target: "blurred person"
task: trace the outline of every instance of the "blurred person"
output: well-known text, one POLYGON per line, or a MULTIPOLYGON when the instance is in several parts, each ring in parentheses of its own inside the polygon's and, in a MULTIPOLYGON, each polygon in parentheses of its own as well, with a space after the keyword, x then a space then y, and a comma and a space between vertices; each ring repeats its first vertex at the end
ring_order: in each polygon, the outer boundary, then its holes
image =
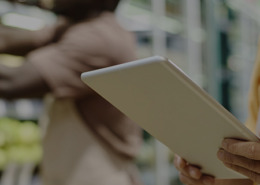
POLYGON ((37 3, 38 6, 48 5, 51 10, 61 17, 56 24, 37 31, 28 31, 0 26, 0 53, 6 53, 25 56, 25 61, 22 66, 13 68, 0 65, 0 93, 2 98, 14 99, 18 98, 41 97, 45 96, 46 110, 46 115, 41 121, 47 123, 46 132, 43 139, 43 147, 44 153, 41 167, 42 179, 44 185, 131 185, 140 184, 137 170, 133 160, 137 154, 141 143, 141 132, 140 128, 100 96, 85 85, 80 78, 81 73, 88 71, 134 60, 136 59, 135 50, 135 40, 132 34, 123 29, 118 23, 113 12, 120 0, 56 0, 52 1, 48 0, 37 3))
MULTIPOLYGON (((248 179, 231 179, 221 180, 215 179, 202 173, 199 168, 187 162, 179 156, 177 154, 175 157, 174 163, 176 167, 180 172, 179 176, 181 181, 185 184, 192 185, 251 185, 255 183, 260 184, 260 142, 254 142, 244 141, 233 139, 228 138, 223 140, 222 144, 222 148, 218 151, 217 156, 227 167, 232 169, 248 177, 248 179)), ((260 113, 260 54, 260 41, 259 43, 259 49, 254 68, 252 76, 251 85, 249 95, 249 115, 247 120, 246 125, 250 130, 254 132, 259 136, 260 134, 260 121, 259 117, 260 113)))

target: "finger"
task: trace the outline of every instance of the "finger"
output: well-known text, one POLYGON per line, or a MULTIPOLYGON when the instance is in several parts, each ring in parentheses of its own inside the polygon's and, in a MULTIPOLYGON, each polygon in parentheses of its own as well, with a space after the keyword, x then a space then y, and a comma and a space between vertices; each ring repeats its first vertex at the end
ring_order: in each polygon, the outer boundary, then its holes
POLYGON ((186 174, 180 173, 179 177, 181 182, 184 184, 193 185, 213 185, 214 183, 214 178, 213 178, 209 176, 202 176, 202 178, 198 179, 194 179, 190 177, 185 175, 186 174))
POLYGON ((258 161, 254 160, 239 156, 231 154, 231 153, 224 151, 226 150, 220 149, 217 154, 218 157, 222 162, 227 163, 238 166, 248 169, 257 173, 260 173, 260 161, 258 161))
POLYGON ((227 163, 224 163, 224 165, 231 169, 232 169, 246 176, 250 179, 256 183, 260 183, 260 174, 249 170, 245 168, 231 164, 227 163))
POLYGON ((182 173, 195 179, 199 179, 201 177, 202 173, 199 168, 196 167, 192 165, 188 165, 186 161, 177 155, 175 155, 174 162, 175 167, 182 173))
POLYGON ((216 179, 215 182, 216 185, 233 185, 231 184, 236 185, 253 185, 253 184, 252 180, 248 179, 216 179))
POLYGON ((197 180, 192 178, 188 176, 185 175, 187 174, 180 173, 179 178, 182 183, 188 185, 203 185, 203 182, 201 180, 197 180))
POLYGON ((260 160, 260 143, 255 142, 251 142, 243 141, 232 139, 224 139, 222 143, 222 148, 224 149, 228 152, 237 155, 242 156, 247 158, 256 160, 260 160))
POLYGON ((177 169, 181 171, 184 167, 185 169, 185 167, 187 163, 185 160, 176 154, 175 153, 174 160, 174 164, 177 169))

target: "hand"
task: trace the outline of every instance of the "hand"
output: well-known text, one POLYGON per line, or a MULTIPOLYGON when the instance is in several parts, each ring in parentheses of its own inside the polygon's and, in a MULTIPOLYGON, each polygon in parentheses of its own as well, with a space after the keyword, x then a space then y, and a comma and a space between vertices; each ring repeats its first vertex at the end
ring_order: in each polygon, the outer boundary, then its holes
POLYGON ((192 185, 214 185, 215 181, 214 177, 203 175, 199 168, 198 168, 195 166, 189 164, 183 159, 180 156, 176 155, 175 154, 174 164, 176 168, 180 171, 180 173, 179 177, 182 183, 192 185))
POLYGON ((34 31, 34 42, 37 44, 35 45, 41 46, 45 45, 51 42, 55 42, 58 41, 72 24, 71 21, 66 18, 62 17, 58 17, 58 18, 55 24, 53 25, 48 25, 41 29, 42 30, 34 31))
POLYGON ((252 181, 251 181, 247 179, 224 179, 222 180, 216 179, 211 176, 206 175, 201 173, 200 169, 193 165, 188 164, 186 161, 179 156, 177 155, 175 155, 174 164, 176 168, 180 171, 180 173, 179 177, 182 183, 188 185, 251 185, 253 184, 252 181))
POLYGON ((258 142, 250 142, 232 139, 224 139, 222 143, 222 147, 223 148, 218 151, 218 158, 228 167, 248 177, 252 180, 257 183, 260 183, 260 143, 258 142))

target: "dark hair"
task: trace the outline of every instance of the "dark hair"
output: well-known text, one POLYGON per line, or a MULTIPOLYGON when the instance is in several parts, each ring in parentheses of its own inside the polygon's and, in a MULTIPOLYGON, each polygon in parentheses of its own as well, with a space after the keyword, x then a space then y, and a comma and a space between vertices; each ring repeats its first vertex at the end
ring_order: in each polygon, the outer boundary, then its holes
POLYGON ((91 17, 96 16, 105 11, 109 11, 111 12, 115 11, 120 0, 70 0, 71 2, 69 7, 63 6, 65 7, 61 6, 54 7, 53 11, 58 14, 66 16, 76 20, 80 20, 82 19, 91 17))
MULTIPOLYGON (((119 3, 120 0, 103 0, 102 4, 103 2, 103 10, 111 11, 115 11, 116 8, 119 3)), ((99 2, 101 2, 100 0, 99 2)))

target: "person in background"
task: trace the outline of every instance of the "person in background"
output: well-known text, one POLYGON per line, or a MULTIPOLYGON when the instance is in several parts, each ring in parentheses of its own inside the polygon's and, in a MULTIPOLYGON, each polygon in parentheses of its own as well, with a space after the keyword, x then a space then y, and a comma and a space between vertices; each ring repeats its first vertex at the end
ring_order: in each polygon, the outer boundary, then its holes
POLYGON ((80 78, 81 73, 96 69, 131 61, 136 59, 135 48, 135 39, 133 35, 122 28, 116 20, 114 12, 120 0, 49 0, 36 2, 39 7, 46 5, 60 17, 56 24, 37 31, 28 31, 0 26, 0 53, 6 53, 25 56, 25 63, 19 67, 13 68, 0 65, 0 94, 2 98, 14 99, 18 98, 41 97, 45 96, 46 111, 40 124, 46 126, 46 131, 43 138, 43 146, 44 154, 41 169, 43 185, 134 185, 141 184, 138 176, 138 172, 133 160, 138 153, 142 140, 140 128, 100 96, 84 84, 80 78))
MULTIPOLYGON (((232 169, 248 177, 248 179, 243 179, 231 180, 217 180, 210 176, 201 173, 201 171, 196 167, 192 165, 187 163, 184 159, 177 155, 175 157, 174 163, 176 167, 180 172, 179 176, 181 181, 185 184, 192 185, 245 185, 260 184, 260 142, 255 142, 243 141, 230 138, 225 138, 222 143, 222 148, 218 151, 217 156, 227 167, 232 169)), ((259 43, 259 49, 255 64, 254 70, 252 76, 251 85, 249 95, 249 115, 246 124, 249 129, 254 132, 259 136, 260 134, 260 121, 259 117, 260 113, 260 73, 260 41, 259 43)))

